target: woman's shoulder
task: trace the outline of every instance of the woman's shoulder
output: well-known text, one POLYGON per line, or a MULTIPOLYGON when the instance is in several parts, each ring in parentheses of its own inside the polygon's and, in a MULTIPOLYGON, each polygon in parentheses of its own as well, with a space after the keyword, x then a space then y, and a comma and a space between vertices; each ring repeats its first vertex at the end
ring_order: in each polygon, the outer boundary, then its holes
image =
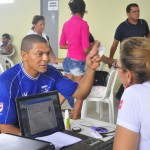
POLYGON ((32 30, 28 30, 30 31, 27 33, 27 35, 36 34, 34 30, 30 29, 32 30))

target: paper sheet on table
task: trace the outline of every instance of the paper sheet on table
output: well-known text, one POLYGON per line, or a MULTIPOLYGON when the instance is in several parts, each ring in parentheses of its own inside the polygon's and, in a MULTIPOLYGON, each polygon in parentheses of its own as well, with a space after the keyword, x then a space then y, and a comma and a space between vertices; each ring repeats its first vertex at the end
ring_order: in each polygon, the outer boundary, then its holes
POLYGON ((49 142, 52 142, 55 146, 56 149, 59 149, 65 146, 68 146, 81 141, 81 139, 67 134, 61 132, 57 132, 53 134, 47 136, 35 138, 37 139, 49 142))

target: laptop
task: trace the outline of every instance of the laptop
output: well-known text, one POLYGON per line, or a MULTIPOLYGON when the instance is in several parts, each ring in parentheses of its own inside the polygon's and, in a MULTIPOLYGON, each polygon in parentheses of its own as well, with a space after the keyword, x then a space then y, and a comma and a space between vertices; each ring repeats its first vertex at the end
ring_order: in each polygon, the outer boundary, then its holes
POLYGON ((63 118, 62 116, 60 104, 59 100, 58 93, 57 91, 52 91, 50 92, 49 92, 21 97, 16 98, 16 105, 18 116, 19 123, 21 131, 22 136, 31 138, 35 138, 48 135, 58 131, 65 130, 63 118))
POLYGON ((90 148, 96 147, 103 144, 104 146, 104 142, 100 140, 93 138, 77 133, 70 131, 66 131, 65 128, 63 119, 61 111, 61 108, 59 100, 58 91, 52 91, 44 93, 43 93, 21 97, 16 98, 16 105, 20 127, 21 132, 22 136, 30 138, 35 138, 44 136, 49 135, 58 131, 62 131, 62 132, 73 136, 82 139, 82 142, 77 143, 71 146, 68 147, 70 148, 75 148, 75 149, 83 146, 87 148, 88 150, 88 146, 90 148))
POLYGON ((41 141, 27 138, 15 135, 1 133, 0 136, 0 150, 19 150, 23 149, 28 150, 55 150, 55 149, 54 145, 49 143, 50 142, 41 141))

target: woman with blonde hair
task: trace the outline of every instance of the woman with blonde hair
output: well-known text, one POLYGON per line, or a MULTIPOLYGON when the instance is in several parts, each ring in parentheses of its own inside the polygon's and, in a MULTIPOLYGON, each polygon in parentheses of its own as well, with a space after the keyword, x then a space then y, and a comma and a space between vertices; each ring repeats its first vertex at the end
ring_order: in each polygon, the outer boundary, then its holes
POLYGON ((119 107, 116 132, 113 149, 116 150, 148 150, 150 147, 150 127, 149 129, 150 121, 149 117, 150 107, 150 97, 149 99, 150 91, 150 39, 145 38, 141 37, 132 37, 134 38, 129 38, 123 41, 121 45, 120 57, 116 64, 112 65, 118 70, 118 75, 125 88, 125 90, 122 96, 119 107))

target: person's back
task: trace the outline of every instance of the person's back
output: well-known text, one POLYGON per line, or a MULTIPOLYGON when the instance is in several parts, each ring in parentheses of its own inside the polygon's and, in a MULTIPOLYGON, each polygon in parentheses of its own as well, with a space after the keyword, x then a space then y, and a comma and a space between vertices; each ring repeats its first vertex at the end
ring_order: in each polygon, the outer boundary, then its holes
POLYGON ((86 38, 87 37, 89 37, 88 26, 86 22, 79 16, 72 16, 72 18, 65 23, 63 28, 64 30, 64 34, 65 32, 66 39, 64 38, 65 41, 63 41, 63 39, 62 38, 61 44, 66 41, 67 39, 68 43, 68 52, 67 57, 72 58, 78 60, 85 60, 86 56, 86 54, 83 50, 84 47, 89 47, 89 38, 86 38), (86 37, 84 39, 83 36, 86 37))
POLYGON ((150 108, 150 102, 149 98, 150 88, 150 83, 149 81, 142 84, 136 84, 126 89, 123 94, 121 98, 122 103, 124 103, 122 108, 119 109, 118 119, 117 124, 121 125, 125 123, 125 127, 135 132, 140 132, 140 139, 139 143, 140 148, 138 149, 144 149, 144 150, 150 147, 150 142, 146 142, 149 140, 150 136, 150 128, 149 130, 150 119, 148 119, 148 116, 150 108))
MULTIPOLYGON (((63 64, 63 69, 65 73, 65 76, 77 82, 80 82, 85 72, 85 63, 86 57, 90 50, 90 43, 89 39, 90 35, 88 24, 82 19, 86 11, 86 9, 85 11, 86 6, 85 2, 82 0, 70 0, 70 1, 68 4, 71 11, 73 15, 64 25, 62 31, 60 40, 59 44, 61 49, 68 49, 66 58, 64 59, 63 64)), ((80 116, 80 114, 82 106, 82 101, 77 99, 76 98, 75 105, 74 104, 74 100, 72 97, 68 99, 68 101, 71 107, 74 108, 73 113, 73 119, 78 119, 80 116)), ((63 102, 62 100, 61 105, 63 102)))
POLYGON ((118 112, 117 125, 114 144, 114 150, 129 150, 133 149, 144 150, 149 149, 150 145, 149 139, 150 137, 150 131, 149 127, 150 121, 149 117, 150 103, 149 97, 150 89, 150 40, 145 38, 139 37, 132 37, 134 38, 129 38, 123 41, 121 44, 120 56, 115 67, 118 71, 118 75, 120 79, 121 82, 125 88, 125 90, 121 98, 119 107, 118 108, 118 112))
POLYGON ((86 8, 85 2, 82 0, 72 0, 74 1, 70 1, 69 4, 68 4, 73 15, 67 22, 66 21, 63 27, 59 44, 61 49, 68 49, 67 57, 71 58, 76 60, 85 61, 87 53, 89 52, 90 48, 89 35, 90 37, 89 27, 87 23, 87 22, 82 19, 86 11, 85 10, 85 6, 86 8))

